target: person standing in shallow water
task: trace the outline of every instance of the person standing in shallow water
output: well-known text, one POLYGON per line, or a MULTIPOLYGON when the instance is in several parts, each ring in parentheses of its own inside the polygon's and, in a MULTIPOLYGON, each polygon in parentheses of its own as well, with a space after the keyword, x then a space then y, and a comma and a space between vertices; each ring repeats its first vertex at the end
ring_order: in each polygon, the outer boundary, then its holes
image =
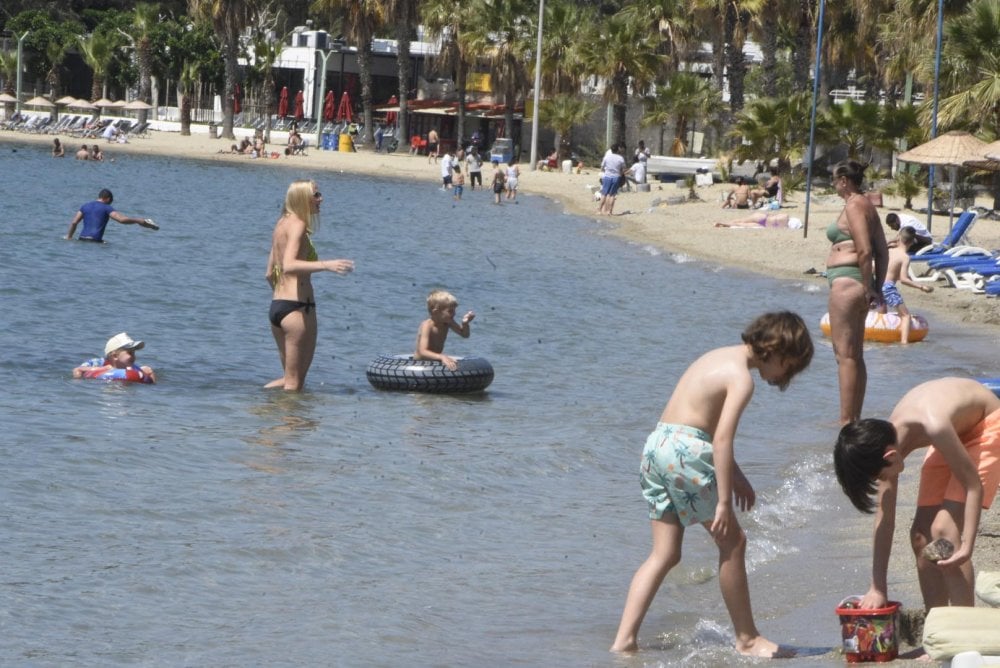
POLYGON ((283 213, 275 225, 265 276, 273 291, 269 315, 271 330, 277 346, 283 371, 282 376, 266 384, 266 388, 280 387, 287 391, 298 391, 302 389, 315 352, 318 328, 311 274, 328 270, 342 275, 354 270, 354 262, 346 259, 320 260, 310 238, 318 227, 320 207, 323 199, 313 180, 297 180, 290 185, 285 197, 283 213))
POLYGON ((828 300, 832 342, 837 364, 840 395, 840 425, 845 424, 860 417, 866 392, 867 373, 863 355, 864 328, 868 310, 882 305, 882 291, 888 265, 888 248, 877 210, 861 190, 866 167, 855 161, 847 160, 833 166, 833 179, 837 194, 845 200, 845 206, 838 219, 828 226, 826 233, 831 245, 826 264, 830 290, 828 300))
POLYGON ((685 528, 699 523, 710 533, 719 550, 719 586, 734 627, 736 651, 744 655, 773 658, 788 656, 789 652, 760 634, 753 619, 745 563, 746 537, 736 517, 735 509, 750 510, 755 503, 755 492, 734 458, 734 443, 738 422, 755 389, 752 371, 756 369, 761 379, 784 390, 793 377, 809 366, 814 350, 809 331, 801 317, 789 311, 760 315, 741 333, 742 343, 709 351, 692 363, 677 382, 653 432, 646 439, 640 466, 640 483, 648 505, 653 544, 651 553, 632 578, 612 652, 632 652, 638 649, 638 630, 666 574, 680 562, 685 528))

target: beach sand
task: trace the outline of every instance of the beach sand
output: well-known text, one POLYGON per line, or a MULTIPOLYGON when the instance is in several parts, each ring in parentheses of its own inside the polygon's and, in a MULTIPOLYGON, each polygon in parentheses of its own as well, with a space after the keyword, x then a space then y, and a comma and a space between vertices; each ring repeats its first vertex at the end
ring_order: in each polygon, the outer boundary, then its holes
MULTIPOLYGON (((730 186, 721 184, 696 189, 698 200, 675 204, 662 204, 687 195, 687 187, 653 183, 649 193, 622 193, 617 200, 614 217, 600 217, 613 225, 612 234, 668 251, 777 278, 814 280, 825 289, 825 280, 806 271, 823 272, 829 244, 824 229, 840 213, 844 202, 833 193, 814 193, 810 203, 809 230, 716 228, 713 224, 742 218, 749 212, 721 209, 721 198, 730 186)), ((268 145, 282 156, 275 159, 252 159, 248 156, 225 153, 233 142, 200 134, 185 137, 176 132, 153 131, 148 138, 133 139, 129 144, 111 144, 98 138, 107 160, 126 154, 157 155, 213 161, 251 163, 262 169, 289 169, 291 179, 303 172, 318 170, 395 179, 421 180, 440 185, 439 165, 428 163, 426 156, 412 156, 407 153, 379 154, 370 151, 344 152, 309 149, 307 155, 284 157, 284 142, 268 145)), ((938 284, 930 295, 903 287, 903 295, 911 310, 929 317, 985 328, 990 335, 1000 335, 1000 301, 938 284)), ((592 188, 599 185, 599 170, 592 165, 581 173, 532 172, 529 165, 523 165, 518 191, 547 197, 560 203, 568 213, 597 218, 592 188)), ((996 507, 984 513, 976 548, 976 567, 981 570, 1000 571, 1000 511, 996 507)), ((915 588, 916 579, 908 542, 908 528, 912 515, 901 505, 890 573, 915 588)), ((992 249, 1000 248, 1000 222, 979 219, 970 235, 977 245, 992 249)), ((29 143, 51 146, 53 136, 4 131, 0 135, 0 143, 29 143)), ((786 193, 786 214, 805 219, 805 192, 786 193)), ((91 144, 96 140, 61 137, 69 160, 82 143, 91 144)), ((937 239, 948 230, 948 216, 935 216, 931 228, 937 239)), ((885 196, 881 216, 892 210, 902 210, 900 199, 885 196)), ((68 223, 78 202, 67 204, 66 219, 68 223)), ((906 493, 915 498, 916 475, 906 493)), ((249 134, 250 130, 237 130, 238 139, 249 134)), ((488 181, 490 166, 485 164, 484 180, 488 181)), ((916 598, 906 602, 911 607, 919 603, 916 598)), ((284 138, 284 133, 274 133, 272 139, 284 138)), ((328 205, 335 192, 326 196, 328 205)), ((992 201, 977 202, 988 207, 992 201)))

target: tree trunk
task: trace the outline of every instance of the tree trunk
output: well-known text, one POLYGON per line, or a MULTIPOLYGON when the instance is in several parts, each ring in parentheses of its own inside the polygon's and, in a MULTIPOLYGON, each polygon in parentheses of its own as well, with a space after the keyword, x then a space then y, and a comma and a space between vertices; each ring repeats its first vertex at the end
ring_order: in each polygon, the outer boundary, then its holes
POLYGON ((373 110, 371 64, 371 40, 366 38, 358 53, 358 61, 364 131, 364 146, 374 148, 373 110))
POLYGON ((742 23, 743 16, 739 14, 736 7, 731 3, 727 5, 725 19, 725 38, 727 46, 727 74, 730 97, 730 109, 735 113, 744 107, 744 83, 746 72, 746 65, 743 50, 743 38, 737 39, 737 26, 738 22, 742 23))
POLYGON ((190 136, 191 118, 191 101, 189 92, 182 86, 178 84, 177 91, 180 108, 180 134, 183 136, 190 136))
POLYGON ((401 15, 396 17, 395 32, 398 45, 397 66, 398 70, 399 104, 397 144, 397 151, 409 151, 408 117, 408 96, 410 88, 410 76, 411 72, 410 53, 411 12, 409 2, 403 1, 401 15))
POLYGON ((798 21, 796 25, 796 48, 792 50, 793 86, 795 91, 801 91, 810 90, 810 65, 814 47, 812 17, 812 0, 799 0, 798 21))
MULTIPOLYGON (((148 39, 144 39, 137 46, 137 59, 140 78, 139 97, 140 100, 148 103, 152 103, 151 96, 151 83, 152 75, 151 52, 150 53, 151 46, 148 39)), ((146 123, 148 116, 148 110, 143 109, 138 111, 137 121, 140 123, 146 123)))
POLYGON ((224 92, 222 102, 223 121, 222 126, 222 137, 235 141, 233 105, 238 74, 238 35, 230 35, 225 46, 225 75, 224 92))
POLYGON ((772 98, 777 97, 777 59, 776 54, 777 50, 778 16, 773 0, 766 9, 763 19, 761 48, 763 53, 763 58, 761 66, 763 75, 763 88, 765 96, 772 98))
POLYGON ((456 84, 458 99, 458 113, 456 134, 458 144, 460 149, 465 136, 466 91, 467 79, 467 67, 460 55, 457 61, 456 84))
POLYGON ((274 88, 273 67, 267 67, 262 94, 262 102, 265 118, 263 137, 265 144, 270 143, 271 124, 271 113, 274 100, 274 88))
POLYGON ((713 54, 713 77, 716 89, 720 91, 724 91, 725 79, 725 39, 721 29, 714 32, 712 36, 713 54))

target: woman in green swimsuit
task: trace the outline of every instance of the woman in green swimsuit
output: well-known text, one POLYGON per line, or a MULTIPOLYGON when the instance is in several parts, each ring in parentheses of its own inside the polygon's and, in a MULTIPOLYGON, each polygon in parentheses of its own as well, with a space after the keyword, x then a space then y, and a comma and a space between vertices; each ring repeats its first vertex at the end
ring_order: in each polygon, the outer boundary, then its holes
POLYGON ((286 194, 283 213, 277 222, 272 237, 272 244, 265 275, 273 290, 273 295, 269 316, 272 332, 278 348, 284 375, 264 386, 269 388, 278 387, 291 391, 301 391, 315 351, 317 336, 317 321, 311 275, 325 270, 345 275, 354 269, 353 261, 344 259, 319 260, 310 236, 316 230, 322 196, 312 180, 298 180, 290 185, 286 194))
POLYGON ((828 302, 833 347, 838 366, 841 424, 860 418, 867 384, 867 373, 863 357, 864 327, 868 309, 881 303, 881 290, 888 263, 888 249, 877 211, 872 203, 860 192, 866 167, 850 159, 833 166, 833 178, 836 191, 845 201, 844 209, 836 221, 827 228, 827 235, 832 244, 826 263, 830 290, 828 302))

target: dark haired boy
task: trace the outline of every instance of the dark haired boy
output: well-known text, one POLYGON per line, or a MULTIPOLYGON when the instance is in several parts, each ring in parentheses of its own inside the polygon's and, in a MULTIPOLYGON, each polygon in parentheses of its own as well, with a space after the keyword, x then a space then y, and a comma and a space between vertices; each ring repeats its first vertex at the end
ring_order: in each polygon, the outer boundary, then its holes
POLYGON ((974 574, 971 560, 982 508, 989 508, 1000 484, 1000 399, 978 381, 959 378, 941 378, 918 385, 903 396, 887 420, 861 419, 844 425, 835 446, 834 461, 837 479, 854 506, 863 512, 875 514, 874 550, 871 586, 859 605, 863 608, 882 608, 888 601, 887 573, 894 532, 898 481, 906 457, 919 448, 928 448, 921 469, 917 506, 910 533, 922 596, 926 609, 949 605, 974 606, 974 574), (922 556, 923 547, 943 537, 956 548, 950 557, 934 562, 922 556))

